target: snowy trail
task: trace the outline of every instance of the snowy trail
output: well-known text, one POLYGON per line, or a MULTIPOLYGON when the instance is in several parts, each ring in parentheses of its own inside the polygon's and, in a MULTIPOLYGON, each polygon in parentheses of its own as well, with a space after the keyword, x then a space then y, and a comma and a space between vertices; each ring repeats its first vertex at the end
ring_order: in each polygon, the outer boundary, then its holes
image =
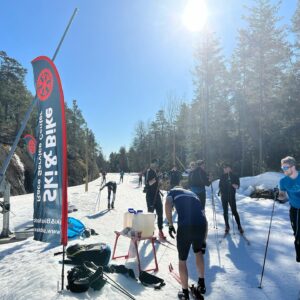
MULTIPOLYGON (((204 299, 220 300, 225 299, 272 299, 276 300, 289 299, 297 299, 299 288, 299 266, 295 261, 293 239, 288 216, 289 204, 276 204, 262 289, 258 289, 266 243, 273 200, 258 200, 239 195, 237 203, 238 209, 247 238, 252 242, 250 247, 238 233, 229 235, 220 243, 224 230, 222 210, 219 199, 215 196, 218 229, 213 229, 213 215, 212 211, 210 189, 208 189, 207 196, 206 213, 208 220, 209 228, 205 258, 206 266, 206 279, 207 291, 204 299)), ((60 280, 61 272, 60 257, 53 256, 54 252, 61 251, 61 247, 52 248, 47 244, 34 241, 30 238, 24 241, 10 244, 0 245, 0 300, 42 299, 128 299, 108 284, 100 291, 94 291, 90 289, 87 293, 79 294, 74 294, 66 290, 61 293, 57 293, 57 284, 60 280)), ((69 201, 79 209, 69 215, 82 220, 87 227, 94 228, 99 235, 83 240, 68 241, 70 245, 78 242, 82 243, 105 242, 113 247, 115 238, 114 230, 121 230, 123 226, 123 214, 130 207, 146 210, 145 194, 142 193, 142 187, 138 188, 138 175, 133 173, 124 175, 124 183, 118 185, 115 206, 116 210, 106 211, 107 201, 107 192, 105 188, 101 193, 100 206, 99 212, 95 213, 95 207, 100 183, 100 179, 94 181, 89 184, 89 191, 84 193, 84 185, 69 188, 69 201)), ((157 292, 152 287, 146 287, 122 275, 111 274, 112 278, 122 285, 138 299, 175 299, 180 286, 169 273, 168 266, 170 262, 177 269, 177 252, 160 244, 156 245, 159 264, 159 270, 156 275, 164 279, 167 285, 157 292)), ((33 208, 33 194, 11 197, 11 209, 17 215, 11 217, 11 231, 23 228, 31 223, 33 208)), ((142 266, 153 265, 151 245, 145 242, 140 242, 140 251, 143 255, 142 266)), ((188 260, 190 281, 197 281, 197 276, 194 260, 194 256, 191 251, 188 260)), ((111 262, 115 264, 124 264, 128 267, 137 270, 137 265, 135 259, 126 260, 118 259, 111 262)), ((120 238, 117 250, 120 254, 126 253, 129 245, 129 240, 125 238, 120 238)), ((108 174, 107 180, 119 181, 119 174, 108 174)), ((247 184, 251 184, 251 178, 247 177, 247 184)), ((253 176, 253 181, 258 179, 253 176)), ((67 270, 71 267, 66 265, 67 270)), ((0 220, 2 225, 2 214, 0 220)))

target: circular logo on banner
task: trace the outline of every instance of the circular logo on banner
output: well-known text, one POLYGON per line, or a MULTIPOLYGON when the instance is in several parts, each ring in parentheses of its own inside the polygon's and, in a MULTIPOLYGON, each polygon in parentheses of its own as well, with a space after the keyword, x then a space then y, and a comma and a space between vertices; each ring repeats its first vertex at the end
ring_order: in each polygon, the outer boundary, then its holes
POLYGON ((29 153, 33 155, 34 154, 35 154, 36 149, 36 145, 35 140, 31 139, 30 141, 29 139, 28 146, 27 145, 29 153))
POLYGON ((46 101, 51 94, 53 89, 53 76, 50 70, 48 69, 43 69, 40 73, 37 80, 37 86, 36 90, 38 98, 42 101, 46 101))

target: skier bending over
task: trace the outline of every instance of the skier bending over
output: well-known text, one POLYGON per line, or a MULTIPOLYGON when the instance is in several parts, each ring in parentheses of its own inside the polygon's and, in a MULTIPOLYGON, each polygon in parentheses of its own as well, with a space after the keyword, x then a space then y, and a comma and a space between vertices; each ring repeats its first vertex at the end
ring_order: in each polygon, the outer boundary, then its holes
POLYGON ((205 253, 206 243, 205 244, 207 233, 207 222, 201 202, 195 193, 177 186, 170 190, 167 196, 165 204, 165 212, 169 225, 169 235, 174 238, 173 234, 177 234, 173 225, 172 218, 172 208, 174 205, 178 215, 177 242, 177 246, 179 261, 179 273, 182 284, 182 291, 178 291, 178 298, 184 300, 189 299, 188 282, 188 271, 186 263, 191 245, 192 245, 195 256, 197 269, 199 276, 196 292, 199 299, 203 299, 203 295, 206 291, 204 276, 204 259, 203 254, 205 253))
POLYGON ((106 186, 108 190, 108 209, 112 208, 113 210, 114 208, 114 204, 116 196, 117 185, 115 181, 110 181, 105 184, 105 185, 101 187, 100 191, 102 191, 106 186), (113 192, 112 201, 110 205, 111 190, 113 192))
POLYGON ((283 200, 287 198, 285 194, 288 194, 288 198, 290 205, 290 213, 289 211, 291 225, 295 238, 294 243, 296 254, 296 261, 300 263, 300 229, 299 231, 300 225, 300 178, 299 173, 296 168, 296 162, 294 158, 290 156, 281 159, 281 169, 283 170, 285 177, 280 180, 279 184, 280 190, 278 200, 283 200))

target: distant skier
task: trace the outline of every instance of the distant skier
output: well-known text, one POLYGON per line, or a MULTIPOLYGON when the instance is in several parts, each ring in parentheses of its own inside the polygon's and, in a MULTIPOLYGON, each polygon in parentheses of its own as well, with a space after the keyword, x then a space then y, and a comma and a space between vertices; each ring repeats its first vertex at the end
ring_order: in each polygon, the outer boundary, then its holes
POLYGON ((223 210, 224 219, 225 223, 225 233, 228 233, 230 229, 228 218, 228 204, 229 204, 233 215, 235 218, 238 228, 239 232, 243 235, 244 231, 241 225, 239 215, 237 211, 235 194, 240 185, 240 181, 238 176, 232 173, 232 170, 229 164, 224 164, 223 167, 223 172, 224 172, 220 178, 219 185, 219 189, 220 191, 223 210))
POLYGON ((179 259, 179 273, 182 285, 182 290, 178 294, 178 298, 183 300, 190 299, 189 297, 188 272, 186 262, 189 254, 190 246, 192 245, 195 256, 197 270, 199 274, 198 285, 195 291, 197 299, 203 299, 203 295, 206 291, 204 273, 205 270, 203 253, 205 253, 206 243, 205 244, 207 233, 207 222, 202 204, 196 194, 188 190, 186 190, 180 187, 176 187, 171 190, 168 193, 165 204, 165 212, 169 225, 169 235, 174 238, 173 234, 177 234, 173 225, 172 216, 172 207, 174 206, 178 214, 177 243, 177 247, 179 259))
POLYGON ((209 177, 205 170, 205 164, 204 160, 198 160, 196 163, 192 162, 190 166, 191 166, 191 169, 189 173, 188 179, 188 183, 189 189, 195 193, 199 198, 202 204, 204 209, 205 209, 206 199, 206 193, 205 186, 209 186, 211 183, 209 179, 209 177))
POLYGON ((105 183, 106 183, 106 174, 107 174, 103 169, 102 173, 101 171, 102 179, 101 185, 105 183))
POLYGON ((170 189, 172 189, 174 187, 179 185, 182 178, 181 172, 176 169, 178 168, 174 165, 171 171, 170 170, 168 174, 170 181, 170 189))
POLYGON ((138 185, 139 187, 142 186, 142 182, 143 172, 140 172, 138 175, 138 185))
POLYGON ((120 184, 122 182, 123 184, 124 172, 122 169, 120 172, 120 184))
POLYGON ((159 238, 161 239, 165 239, 165 237, 163 231, 162 232, 163 226, 163 210, 162 201, 159 189, 159 178, 157 174, 158 162, 156 159, 153 159, 150 165, 150 168, 146 171, 145 180, 145 185, 146 199, 148 211, 149 212, 153 213, 155 209, 157 216, 157 223, 159 231, 159 238))
POLYGON ((299 231, 300 225, 300 178, 299 173, 296 168, 296 159, 290 156, 287 156, 281 160, 281 169, 283 170, 285 177, 280 180, 279 185, 280 190, 279 193, 278 200, 282 200, 286 199, 288 194, 288 198, 290 205, 290 209, 289 214, 290 218, 291 226, 293 230, 295 241, 294 239, 294 243, 296 254, 296 261, 300 263, 300 229, 299 231))
POLYGON ((114 208, 114 204, 116 197, 116 195, 117 185, 115 181, 110 181, 105 184, 105 185, 101 187, 100 191, 102 191, 106 186, 108 190, 108 209, 112 208, 113 210, 114 208), (110 204, 111 192, 113 192, 112 201, 110 204))

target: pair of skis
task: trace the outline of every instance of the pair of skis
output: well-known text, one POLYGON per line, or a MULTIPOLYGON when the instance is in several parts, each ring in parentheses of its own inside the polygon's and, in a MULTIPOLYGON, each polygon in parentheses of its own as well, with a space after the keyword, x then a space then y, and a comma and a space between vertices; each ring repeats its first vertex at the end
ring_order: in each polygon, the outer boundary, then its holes
MULTIPOLYGON (((246 237, 244 233, 240 233, 241 238, 243 238, 245 242, 246 242, 249 247, 251 244, 250 240, 246 237)), ((222 238, 219 242, 220 243, 222 243, 225 238, 230 234, 229 232, 225 232, 222 238)))
MULTIPOLYGON (((202 295, 197 292, 197 289, 193 283, 189 288, 190 293, 195 300, 202 300, 205 298, 202 295)), ((174 269, 171 263, 169 265, 169 271, 172 277, 181 285, 181 280, 179 275, 174 269)))

